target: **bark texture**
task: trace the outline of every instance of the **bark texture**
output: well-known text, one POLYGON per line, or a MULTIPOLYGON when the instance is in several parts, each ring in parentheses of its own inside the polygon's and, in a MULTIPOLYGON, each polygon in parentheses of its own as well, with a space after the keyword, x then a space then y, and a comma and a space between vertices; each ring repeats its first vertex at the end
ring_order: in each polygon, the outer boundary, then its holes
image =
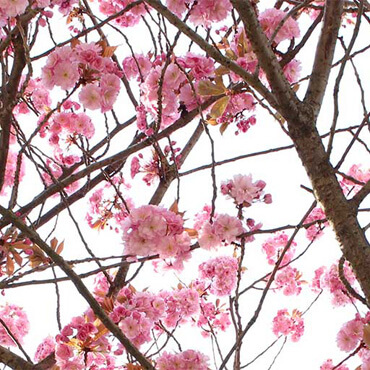
POLYGON ((315 196, 325 212, 334 230, 344 256, 351 264, 367 300, 370 305, 370 246, 357 218, 357 204, 345 198, 316 127, 317 118, 320 110, 330 74, 338 34, 340 26, 343 7, 343 0, 326 0, 323 24, 317 47, 314 64, 306 96, 303 102, 299 101, 284 76, 277 60, 260 26, 252 4, 249 0, 231 0, 242 20, 248 37, 258 58, 260 64, 265 72, 270 84, 274 95, 279 104, 278 111, 287 121, 289 133, 304 167, 311 181, 315 196))

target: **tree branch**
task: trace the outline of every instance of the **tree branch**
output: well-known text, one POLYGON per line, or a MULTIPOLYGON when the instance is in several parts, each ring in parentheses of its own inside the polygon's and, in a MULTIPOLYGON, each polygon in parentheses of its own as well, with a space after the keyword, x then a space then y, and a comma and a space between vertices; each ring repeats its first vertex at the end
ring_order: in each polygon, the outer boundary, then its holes
MULTIPOLYGON (((131 145, 126 149, 100 161, 93 163, 80 171, 69 176, 51 185, 46 189, 35 197, 31 202, 17 210, 17 214, 22 218, 45 201, 45 200, 62 190, 67 186, 78 180, 86 177, 93 172, 107 166, 103 171, 107 174, 114 173, 130 155, 153 144, 153 139, 150 137, 140 142, 131 145)), ((39 220, 37 227, 44 224, 57 214, 70 205, 81 199, 95 186, 105 179, 105 176, 102 172, 73 194, 57 205, 39 220)), ((200 109, 196 108, 180 118, 173 124, 157 134, 155 138, 157 141, 169 136, 172 133, 192 122, 194 118, 198 115, 200 109)), ((216 96, 209 99, 200 106, 202 110, 206 109, 220 97, 216 96)), ((0 229, 10 224, 5 220, 0 220, 0 229)))
POLYGON ((276 100, 269 90, 265 87, 257 77, 247 72, 246 70, 230 59, 226 57, 216 48, 203 39, 199 34, 194 31, 181 20, 166 8, 162 3, 157 0, 145 0, 145 2, 155 9, 177 28, 186 35, 210 56, 216 61, 225 67, 236 73, 255 89, 260 94, 268 101, 270 105, 276 108, 276 100))
MULTIPOLYGON (((6 167, 8 157, 10 134, 12 123, 12 111, 17 102, 16 98, 17 96, 19 83, 24 69, 26 65, 26 53, 22 36, 22 32, 20 32, 13 38, 14 56, 14 60, 10 76, 8 82, 2 86, 0 98, 0 125, 1 129, 0 136, 0 192, 4 184, 6 167)), ((18 21, 17 28, 24 27, 23 33, 27 35, 27 23, 23 24, 18 21)))
POLYGON ((11 368, 15 370, 30 370, 34 369, 34 365, 25 360, 21 357, 11 351, 0 345, 0 362, 11 368))
POLYGON ((359 191, 358 193, 354 195, 352 199, 350 201, 353 206, 357 209, 365 198, 369 195, 370 191, 370 179, 359 191))
POLYGON ((327 0, 325 3, 324 18, 321 32, 316 51, 314 63, 307 91, 304 100, 304 102, 312 107, 315 119, 318 116, 328 81, 331 68, 338 34, 341 21, 341 16, 343 8, 343 0, 327 0))
POLYGON ((278 103, 278 110, 287 120, 289 116, 295 115, 295 116, 299 115, 300 107, 300 102, 291 87, 289 83, 285 77, 281 66, 269 44, 269 42, 260 25, 255 12, 254 8, 249 0, 230 0, 242 19, 247 36, 252 45, 253 51, 257 55, 259 64, 265 72, 274 96, 278 103))
POLYGON ((10 211, 1 206, 0 207, 0 213, 31 240, 35 243, 60 267, 71 280, 79 292, 85 299, 95 314, 105 326, 121 343, 130 354, 146 369, 155 370, 154 366, 143 355, 131 342, 123 333, 117 325, 113 322, 93 296, 77 274, 73 270, 64 259, 53 250, 36 232, 27 226, 17 217, 10 211))

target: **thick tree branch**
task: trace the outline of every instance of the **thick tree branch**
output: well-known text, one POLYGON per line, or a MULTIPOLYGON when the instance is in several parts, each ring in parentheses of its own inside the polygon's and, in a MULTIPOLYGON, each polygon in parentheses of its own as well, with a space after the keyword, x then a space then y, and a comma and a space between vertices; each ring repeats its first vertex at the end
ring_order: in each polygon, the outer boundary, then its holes
MULTIPOLYGON (((6 166, 8 156, 10 135, 12 123, 12 111, 17 102, 16 98, 17 96, 19 83, 24 69, 26 65, 26 53, 22 36, 22 32, 20 32, 13 38, 14 56, 14 60, 10 76, 6 84, 2 86, 0 100, 0 126, 1 130, 0 135, 0 191, 4 185, 6 166)), ((18 22, 16 29, 23 27, 23 34, 27 34, 27 23, 23 24, 18 22)))
POLYGON ((315 59, 304 102, 310 105, 313 109, 315 119, 319 113, 331 70, 335 47, 341 22, 341 16, 343 8, 343 0, 326 0, 325 5, 324 18, 321 32, 316 51, 315 59))
POLYGON ((353 197, 350 201, 355 208, 357 209, 364 199, 369 195, 370 191, 370 181, 368 181, 360 190, 357 194, 353 196, 353 197))
POLYGON ((370 302, 370 279, 368 266, 370 266, 370 246, 360 225, 357 219, 357 209, 352 202, 346 200, 336 177, 335 171, 329 161, 323 144, 315 126, 315 121, 314 117, 308 117, 302 121, 298 119, 288 121, 288 126, 290 135, 295 145, 298 154, 304 166, 312 184, 314 192, 316 198, 323 208, 333 228, 343 253, 345 257, 351 264, 368 302, 370 302))
POLYGON ((2 346, 0 346, 0 362, 9 367, 15 370, 30 370, 34 369, 34 365, 25 360, 21 357, 9 350, 2 346))
POLYGON ((73 270, 64 259, 60 256, 50 247, 43 240, 36 232, 27 226, 17 217, 10 211, 1 206, 0 207, 0 213, 31 240, 35 243, 60 267, 71 280, 79 292, 85 299, 95 314, 105 326, 121 343, 132 356, 146 369, 156 370, 154 367, 145 357, 131 342, 123 333, 117 325, 113 322, 93 296, 77 274, 73 270))
POLYGON ((230 0, 238 11, 245 25, 247 34, 260 63, 266 74, 277 100, 281 106, 277 109, 287 121, 290 135, 313 186, 316 199, 320 202, 335 232, 343 253, 345 257, 351 264, 368 302, 370 302, 370 277, 368 273, 368 266, 370 266, 370 247, 356 217, 356 210, 351 203, 346 200, 335 175, 335 171, 329 161, 320 137, 315 125, 325 91, 333 57, 336 40, 340 23, 343 1, 327 0, 323 28, 320 39, 310 84, 305 100, 306 106, 302 106, 294 95, 281 72, 281 69, 272 50, 268 47, 267 40, 260 27, 250 1, 230 0))
POLYGON ((300 103, 289 83, 285 77, 281 66, 269 44, 269 42, 260 25, 254 8, 249 0, 231 0, 231 2, 239 14, 244 26, 248 38, 252 45, 253 51, 257 55, 259 64, 265 72, 273 93, 278 103, 278 107, 277 110, 286 118, 293 115, 295 116, 299 115, 300 107, 300 103))
POLYGON ((0 346, 0 362, 14 370, 47 370, 51 369, 56 362, 55 359, 54 352, 37 364, 33 364, 25 360, 21 357, 9 350, 2 346, 0 346))

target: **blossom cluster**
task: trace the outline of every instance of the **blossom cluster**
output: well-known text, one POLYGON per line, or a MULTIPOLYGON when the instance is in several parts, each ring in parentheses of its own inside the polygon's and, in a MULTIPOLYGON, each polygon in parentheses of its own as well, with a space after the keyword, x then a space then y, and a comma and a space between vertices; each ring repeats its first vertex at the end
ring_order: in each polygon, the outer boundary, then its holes
POLYGON ((358 315, 356 315, 356 318, 345 323, 342 327, 338 333, 337 338, 337 345, 342 351, 349 352, 355 349, 363 337, 364 325, 367 322, 358 315))
POLYGON ((192 0, 167 0, 166 3, 169 9, 176 15, 181 18, 187 9, 191 9, 189 20, 196 26, 202 25, 206 27, 210 27, 212 23, 219 22, 223 20, 227 17, 231 10, 232 6, 229 0, 215 1, 217 0, 200 0, 196 1, 192 0))
POLYGON ((83 370, 87 367, 92 368, 103 368, 107 370, 114 370, 115 360, 111 353, 111 345, 104 334, 105 328, 102 324, 98 325, 90 308, 83 316, 74 317, 71 321, 70 324, 66 325, 56 337, 55 354, 56 363, 59 368, 64 370, 73 369, 83 370))
MULTIPOLYGON (((310 287, 317 292, 323 289, 329 291, 332 297, 332 304, 335 306, 343 306, 352 302, 350 296, 347 292, 346 288, 342 282, 339 276, 338 264, 334 262, 329 269, 325 267, 321 267, 315 271, 315 276, 310 287)), ((353 286, 356 280, 355 276, 348 262, 344 262, 343 269, 344 275, 349 284, 353 286)))
MULTIPOLYGON (((178 326, 187 322, 194 322, 198 327, 202 327, 204 336, 208 334, 210 324, 214 331, 220 330, 225 331, 231 323, 228 312, 221 308, 218 300, 214 303, 205 301, 208 295, 208 288, 205 281, 201 280, 194 280, 188 288, 180 285, 171 291, 161 291, 157 294, 147 292, 138 292, 131 286, 124 287, 118 294, 117 299, 110 315, 113 321, 118 322, 124 333, 138 346, 142 345, 145 341, 150 340, 150 332, 153 328, 157 331, 161 332, 164 324, 167 328, 173 328, 178 326)), ((107 280, 102 274, 98 274, 95 281, 94 296, 103 304, 104 300, 109 288, 107 280)))
POLYGON ((364 169, 360 166, 362 165, 360 165, 356 164, 352 165, 347 174, 347 175, 355 180, 357 180, 357 182, 352 181, 351 179, 347 177, 343 177, 343 178, 340 182, 340 184, 342 188, 346 195, 348 194, 355 195, 362 187, 365 184, 370 180, 370 168, 368 169, 364 169), (359 184, 362 183, 363 185, 359 184))
POLYGON ((219 104, 223 104, 221 99, 215 103, 212 109, 211 114, 216 123, 222 124, 226 128, 230 124, 234 122, 236 123, 237 130, 234 135, 238 135, 240 133, 246 133, 252 126, 256 124, 256 119, 255 115, 248 116, 247 113, 254 111, 256 103, 254 97, 248 93, 243 92, 239 93, 234 93, 230 96, 226 96, 227 104, 222 114, 222 110, 218 111, 215 107, 219 104), (213 113, 213 109, 216 109, 216 113, 213 113))
POLYGON ((41 361, 47 357, 49 355, 54 352, 55 346, 56 345, 55 340, 52 336, 48 336, 39 344, 36 350, 34 357, 35 362, 37 363, 41 361))
POLYGON ((273 333, 277 336, 281 335, 288 336, 288 334, 293 342, 297 342, 304 333, 304 323, 302 315, 299 311, 295 310, 290 315, 287 309, 279 310, 277 314, 273 320, 273 329, 272 327, 273 333))
POLYGON ((166 308, 165 313, 163 320, 166 326, 172 328, 179 324, 183 323, 193 316, 198 314, 200 309, 199 293, 193 288, 181 288, 170 292, 164 291, 159 293, 159 297, 164 299, 166 308))
POLYGON ((308 240, 313 241, 317 239, 323 235, 323 228, 328 226, 329 224, 327 220, 326 222, 326 216, 324 212, 321 208, 317 207, 315 207, 307 217, 305 220, 305 223, 310 224, 310 223, 314 223, 306 229, 306 236, 308 240), (318 221, 317 223, 313 222, 318 221))
POLYGON ((102 113, 111 110, 120 90, 120 81, 121 73, 115 63, 109 58, 104 56, 104 49, 97 43, 78 43, 72 47, 68 45, 57 48, 49 55, 46 64, 42 70, 42 81, 46 88, 51 89, 55 86, 59 86, 64 90, 68 90, 75 87, 77 83, 84 85, 79 94, 79 98, 84 107, 91 110, 100 109, 102 113))
POLYGON ((208 357, 198 351, 192 350, 188 350, 175 354, 171 354, 165 351, 157 360, 156 366, 160 370, 171 370, 175 369, 182 370, 187 370, 191 369, 196 370, 208 370, 208 357))
POLYGON ((279 9, 271 8, 266 10, 259 15, 259 19, 261 27, 265 33, 268 38, 278 44, 283 41, 292 39, 293 38, 297 38, 300 36, 300 32, 298 22, 294 18, 290 17, 284 20, 287 14, 287 13, 279 9), (273 37, 273 40, 270 39, 273 37))
POLYGON ((243 233, 243 227, 241 221, 236 217, 231 216, 226 214, 215 215, 213 222, 208 221, 204 222, 198 232, 199 234, 198 240, 200 247, 209 250, 214 249, 223 244, 223 242, 230 244, 236 240, 239 235, 243 233))
MULTIPOLYGON (((129 10, 123 13, 120 17, 116 17, 114 20, 119 26, 124 27, 131 27, 139 23, 142 18, 142 16, 146 14, 146 10, 144 4, 140 4, 135 6, 129 10)), ((99 9, 101 13, 107 16, 111 16, 116 14, 120 12, 136 0, 99 0, 99 9)))
POLYGON ((8 330, 17 341, 22 344, 24 338, 27 334, 29 330, 29 322, 26 314, 24 310, 20 307, 16 305, 12 304, 6 304, 0 307, 0 317, 5 324, 7 329, 0 323, 0 344, 3 346, 15 346, 17 345, 12 338, 8 333, 8 330))
MULTIPOLYGON (((155 327, 156 330, 162 330, 160 325, 158 325, 160 320, 167 328, 172 328, 186 322, 194 316, 197 317, 200 311, 200 296, 198 292, 195 288, 190 288, 180 287, 171 291, 162 291, 157 294, 146 292, 139 292, 129 285, 120 290, 110 315, 113 321, 118 323, 125 334, 135 345, 139 346, 146 342, 151 340, 151 330, 155 327)), ((94 294, 99 301, 104 302, 104 297, 107 293, 109 288, 106 278, 100 273, 96 279, 96 284, 94 290, 94 294)))
POLYGON ((141 83, 140 87, 141 93, 141 104, 137 107, 138 119, 138 128, 147 134, 151 133, 148 126, 146 116, 149 114, 156 122, 160 117, 161 128, 168 126, 179 118, 181 114, 180 103, 188 110, 196 108, 199 102, 194 93, 194 88, 190 85, 189 80, 195 79, 192 83, 195 87, 199 80, 213 76, 215 68, 213 59, 191 53, 187 53, 185 56, 177 58, 176 63, 165 64, 165 55, 158 55, 153 61, 148 57, 141 55, 137 55, 125 58, 123 62, 123 69, 127 77, 131 79, 138 79, 141 83), (161 115, 158 117, 159 110, 158 101, 161 101, 160 111, 161 115), (161 92, 159 100, 159 88, 161 92))
POLYGON ((256 117, 253 115, 247 119, 243 119, 239 120, 236 126, 237 126, 237 131, 235 131, 235 135, 237 135, 240 133, 246 133, 249 129, 252 126, 256 124, 256 117))
MULTIPOLYGON (((156 295, 149 292, 137 292, 132 286, 127 286, 120 290, 115 301, 110 303, 104 298, 108 290, 108 281, 102 274, 98 274, 93 294, 109 314, 110 318, 117 324, 128 339, 138 347, 152 340, 153 329, 162 332, 163 325, 172 328, 198 314, 200 309, 198 292, 191 288, 176 289, 171 292, 163 291, 156 295)), ((57 366, 62 370, 76 369, 81 370, 86 368, 111 370, 115 369, 115 357, 120 355, 124 352, 124 348, 120 343, 115 350, 104 326, 95 317, 90 308, 83 315, 73 318, 69 324, 64 327, 55 339, 48 337, 38 346, 35 357, 35 361, 40 361, 54 351, 57 366)), ((181 369, 207 369, 208 358, 199 352, 191 350, 187 350, 175 355, 163 353, 157 360, 158 369, 173 369, 173 364, 181 363, 181 369)))
POLYGON ((349 370, 349 368, 345 365, 340 365, 338 368, 335 364, 334 366, 332 359, 327 359, 324 364, 320 366, 320 370, 333 370, 335 368, 337 370, 349 370))
POLYGON ((263 190, 267 184, 261 180, 253 182, 251 175, 244 175, 238 174, 233 177, 233 179, 226 181, 221 184, 221 190, 222 194, 226 195, 233 199, 234 199, 236 205, 240 206, 241 205, 248 207, 254 202, 258 201, 262 201, 266 203, 271 203, 272 199, 270 194, 264 194, 263 190))
MULTIPOLYGON (((42 124, 40 131, 40 136, 45 137, 49 134, 49 143, 54 147, 59 150, 59 154, 61 154, 61 138, 64 138, 65 141, 69 143, 73 142, 73 137, 80 135, 82 135, 88 139, 92 138, 95 132, 95 129, 91 119, 85 112, 77 112, 82 106, 78 103, 68 100, 62 104, 60 112, 54 115, 50 121, 45 121, 45 115, 40 116, 39 123, 42 124)), ((74 164, 68 160, 64 160, 63 166, 64 165, 70 166, 74 164)))
MULTIPOLYGON (((127 337, 131 340, 138 346, 150 340, 150 331, 160 320, 166 327, 173 328, 178 325, 199 314, 200 306, 200 296, 198 292, 195 288, 186 288, 181 286, 171 291, 162 291, 157 294, 137 291, 131 286, 126 286, 118 292, 116 300, 110 314, 111 319, 119 325, 127 337)), ((108 292, 109 286, 106 278, 102 274, 98 274, 95 280, 95 287, 93 292, 96 299, 104 304, 104 298, 108 292)), ((156 326, 156 330, 161 330, 160 326, 156 326)))
POLYGON ((217 300, 215 305, 213 302, 208 302, 202 297, 200 304, 200 311, 197 322, 197 326, 203 329, 202 334, 205 338, 209 336, 212 329, 213 334, 218 332, 218 330, 225 331, 231 325, 230 316, 228 312, 223 309, 219 307, 219 300, 217 300))
MULTIPOLYGON (((300 32, 298 23, 294 18, 290 17, 286 18, 287 13, 279 9, 271 8, 272 9, 267 9, 259 15, 259 20, 262 28, 266 35, 270 40, 273 36, 272 44, 275 45, 287 40, 291 40, 300 36, 300 32)), ((233 54, 236 63, 250 73, 255 73, 258 62, 256 55, 252 50, 251 44, 246 35, 245 30, 240 26, 236 31, 234 36, 230 43, 230 49, 228 43, 225 46, 229 52, 233 54)), ((295 82, 298 80, 301 69, 299 60, 294 59, 284 66, 283 71, 287 79, 291 83, 295 82)), ((230 75, 233 82, 241 81, 241 77, 231 71, 230 75)), ((260 70, 260 76, 263 80, 265 78, 263 70, 260 70)))
MULTIPOLYGON (((152 60, 151 56, 137 55, 128 57, 123 60, 123 69, 127 78, 139 80, 141 93, 140 104, 137 108, 137 124, 139 129, 148 135, 153 134, 153 129, 149 127, 147 117, 151 117, 156 122, 160 121, 160 128, 164 128, 180 118, 183 109, 190 111, 196 108, 205 100, 205 96, 219 95, 227 90, 223 84, 216 86, 209 80, 214 78, 216 73, 215 62, 210 58, 190 52, 178 58, 170 63, 166 63, 165 55, 158 55, 152 60)), ((240 123, 238 128, 241 132, 245 132, 255 122, 255 118, 250 117, 246 119, 243 112, 254 110, 255 100, 251 94, 242 92, 232 94, 226 98, 227 102, 217 115, 217 123, 229 124, 233 121, 240 123)))
POLYGON ((190 237, 184 230, 182 217, 164 208, 158 206, 146 205, 132 210, 127 218, 123 220, 121 224, 123 232, 123 238, 125 245, 125 253, 134 255, 145 256, 158 253, 161 258, 177 257, 188 254, 190 247, 190 237))
MULTIPOLYGON (((274 265, 280 257, 283 250, 286 246, 289 240, 289 236, 283 232, 281 232, 270 238, 265 241, 262 245, 262 251, 266 254, 267 260, 270 265, 274 265)), ((294 256, 295 252, 296 242, 292 241, 289 248, 284 255, 283 259, 281 264, 284 265, 290 262, 294 256)))
POLYGON ((365 331, 369 332, 370 322, 370 312, 368 312, 363 318, 358 314, 356 314, 355 318, 345 323, 342 327, 338 333, 337 338, 337 344, 339 348, 343 351, 347 352, 354 351, 360 344, 364 347, 359 351, 357 353, 359 357, 362 362, 361 369, 365 370, 370 369, 370 352, 369 339, 365 337, 365 331))
POLYGON ((199 277, 206 282, 210 281, 210 292, 215 295, 220 296, 230 295, 232 291, 236 285, 236 276, 238 268, 238 260, 233 257, 224 256, 211 259, 203 263, 199 267, 199 277))
POLYGON ((301 284, 302 286, 301 274, 297 269, 292 267, 288 265, 276 274, 275 279, 275 284, 278 290, 282 290, 283 294, 287 296, 295 295, 299 295, 302 289, 301 284))
POLYGON ((23 14, 26 9, 29 3, 28 0, 19 0, 13 1, 1 0, 0 3, 0 25, 1 27, 5 26, 9 17, 15 17, 18 15, 23 14))

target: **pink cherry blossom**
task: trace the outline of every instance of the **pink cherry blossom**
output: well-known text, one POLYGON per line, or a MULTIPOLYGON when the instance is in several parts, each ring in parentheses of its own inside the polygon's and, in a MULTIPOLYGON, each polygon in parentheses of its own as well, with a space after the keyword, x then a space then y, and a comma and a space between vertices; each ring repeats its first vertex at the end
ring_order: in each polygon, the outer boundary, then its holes
POLYGON ((183 228, 183 221, 181 217, 172 212, 160 207, 154 206, 143 206, 132 210, 129 216, 122 223, 123 235, 123 239, 125 243, 125 252, 129 254, 140 255, 146 255, 158 253, 164 258, 173 257, 179 254, 189 251, 190 247, 190 239, 183 228))
POLYGON ((361 349, 358 353, 358 355, 362 361, 361 370, 370 370, 370 350, 368 346, 366 347, 361 349))
POLYGON ((184 0, 166 0, 166 2, 168 9, 179 17, 181 17, 185 11, 186 11, 187 7, 186 5, 188 1, 184 0))
POLYGON ((208 370, 208 357, 201 353, 197 351, 193 350, 187 350, 176 354, 172 354, 165 352, 157 359, 157 366, 159 370, 171 370, 175 369, 182 370, 187 370, 191 369, 196 370, 208 370))
POLYGON ((50 354, 54 352, 55 346, 55 341, 53 337, 49 336, 44 339, 42 343, 40 343, 36 350, 36 352, 34 358, 35 362, 40 362, 50 354))
MULTIPOLYGON (((136 6, 129 11, 125 13, 121 16, 115 19, 115 22, 122 27, 131 27, 139 23, 143 14, 147 13, 145 8, 142 4, 137 6, 136 6)), ((101 0, 99 3, 99 10, 104 14, 108 16, 112 15, 122 10, 126 6, 134 1, 134 0, 121 1, 117 0, 113 0, 109 1, 101 0)))
POLYGON ((136 80, 143 81, 147 76, 152 66, 152 64, 148 57, 140 54, 135 54, 135 56, 127 57, 123 60, 122 65, 125 74, 128 79, 138 78, 136 80))
MULTIPOLYGON (((346 295, 346 289, 339 277, 338 264, 334 262, 329 269, 324 268, 326 267, 321 267, 315 271, 315 276, 312 285, 313 291, 319 291, 322 289, 328 290, 330 292, 332 299, 332 304, 335 306, 343 306, 352 302, 352 297, 347 293, 346 295)), ((353 288, 356 280, 355 276, 351 268, 347 262, 345 262, 343 268, 346 279, 350 284, 353 288)))
POLYGON ((210 77, 214 75, 215 68, 214 61, 210 58, 189 52, 183 57, 178 58, 178 63, 185 69, 189 69, 189 73, 196 79, 201 79, 206 77, 210 77))
POLYGON ((225 19, 231 10, 232 7, 230 2, 227 0, 218 1, 216 0, 198 0, 193 10, 190 14, 189 20, 195 25, 203 25, 209 27, 212 23, 221 21, 225 19))
POLYGON ((328 221, 324 221, 326 220, 326 216, 324 212, 321 208, 317 207, 315 207, 304 221, 308 224, 313 222, 319 220, 321 221, 308 227, 306 231, 306 237, 311 241, 313 241, 319 238, 323 235, 323 228, 329 226, 329 225, 328 221))
POLYGON ((303 319, 300 312, 296 310, 293 310, 292 314, 289 314, 287 309, 279 310, 277 314, 273 320, 273 331, 276 336, 282 335, 287 336, 289 335, 293 342, 297 342, 304 333, 304 324, 303 319))
MULTIPOLYGON (((27 334, 29 330, 29 322, 26 314, 22 308, 16 305, 12 304, 6 304, 0 307, 0 317, 4 322, 9 330, 16 339, 22 344, 24 338, 27 334)), ((5 327, 0 323, 0 344, 3 346, 15 346, 17 345, 14 341, 9 335, 5 327)))
POLYGON ((14 17, 23 13, 28 5, 28 1, 26 0, 14 0, 10 1, 6 0, 0 0, 0 7, 1 11, 9 17, 14 17))
POLYGON ((359 343, 363 336, 364 323, 358 315, 354 320, 349 321, 343 325, 337 336, 337 345, 342 351, 349 352, 355 349, 359 343))
POLYGON ((243 175, 239 174, 234 176, 233 179, 222 183, 221 188, 222 194, 227 195, 235 200, 235 203, 238 205, 250 206, 254 201, 262 200, 263 190, 266 184, 260 180, 253 183, 251 175, 243 175))
POLYGON ((290 266, 286 266, 276 274, 275 278, 275 282, 277 289, 282 290, 283 294, 287 296, 295 295, 299 295, 302 289, 301 285, 302 283, 301 276, 297 269, 290 266))
POLYGON ((193 287, 201 290, 203 296, 200 303, 200 309, 199 316, 197 322, 197 326, 203 328, 202 335, 207 338, 210 334, 210 327, 215 334, 218 330, 225 331, 228 329, 231 323, 229 312, 225 311, 218 303, 220 301, 216 301, 216 305, 212 302, 207 302, 204 297, 206 296, 206 292, 202 289, 200 287, 202 284, 202 282, 198 280, 194 282, 193 287))
POLYGON ((221 214, 216 216, 214 222, 211 224, 209 221, 204 223, 202 227, 199 231, 199 236, 198 240, 199 244, 202 248, 209 249, 213 249, 219 246, 224 242, 229 243, 235 241, 238 235, 242 234, 243 228, 241 222, 238 218, 230 216, 225 214, 221 214))
MULTIPOLYGON (((262 244, 262 251, 266 254, 267 260, 270 265, 274 265, 279 258, 282 251, 287 244, 289 240, 289 236, 283 232, 275 234, 277 235, 268 239, 262 244)), ((296 242, 293 241, 288 249, 284 255, 282 262, 282 266, 290 262, 294 256, 295 252, 296 242)))
MULTIPOLYGON (((259 17, 260 24, 266 35, 269 39, 272 36, 282 20, 283 20, 287 13, 281 10, 274 8, 270 8, 261 13, 259 17)), ((279 43, 285 40, 299 37, 300 35, 299 27, 297 21, 290 17, 286 19, 274 39, 275 43, 279 43)))
POLYGON ((320 370, 333 370, 334 368, 337 370, 349 370, 349 368, 345 365, 341 365, 338 367, 335 367, 336 366, 332 363, 334 362, 330 359, 328 359, 324 364, 320 366, 320 370))
POLYGON ((67 90, 74 87, 79 77, 78 68, 77 64, 73 63, 72 65, 69 61, 62 61, 55 66, 53 73, 53 78, 55 85, 60 86, 62 89, 67 90))
POLYGON ((84 106, 85 108, 93 110, 100 109, 101 107, 101 95, 100 89, 97 85, 93 84, 88 84, 82 88, 79 94, 79 98, 81 102, 84 106))
MULTIPOLYGON (((348 172, 348 176, 349 176, 361 183, 366 184, 370 179, 370 168, 368 169, 363 169, 361 165, 357 164, 353 164, 355 165, 352 165, 348 172)), ((340 183, 342 188, 345 193, 346 194, 355 195, 362 187, 362 185, 355 183, 349 179, 344 177, 340 183)))
POLYGON ((215 258, 203 263, 199 266, 200 278, 210 282, 210 292, 218 296, 230 295, 232 291, 236 285, 236 276, 239 265, 237 259, 232 257, 225 256, 215 258))

